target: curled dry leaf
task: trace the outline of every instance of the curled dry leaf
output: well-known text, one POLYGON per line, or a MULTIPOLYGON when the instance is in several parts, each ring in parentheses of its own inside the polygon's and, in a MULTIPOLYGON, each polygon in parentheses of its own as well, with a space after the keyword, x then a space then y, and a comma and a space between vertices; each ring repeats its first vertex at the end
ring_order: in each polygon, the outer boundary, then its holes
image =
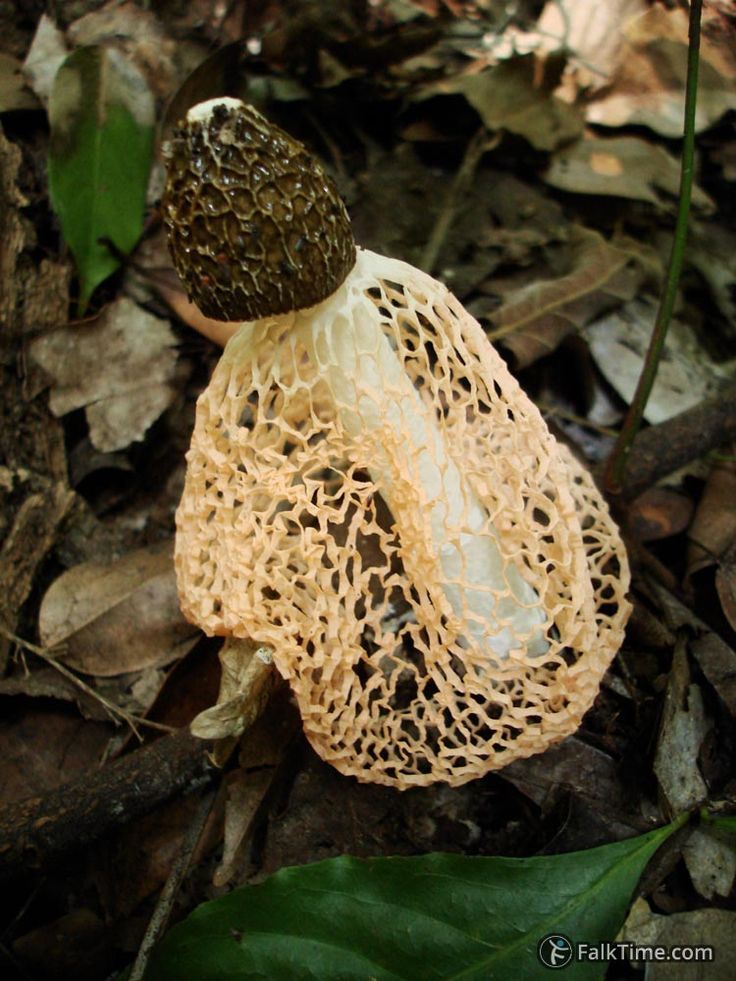
POLYGON ((221 685, 217 704, 199 714, 191 723, 190 730, 196 736, 203 739, 220 739, 239 736, 258 718, 266 704, 273 688, 275 678, 270 648, 244 639, 228 638, 222 648, 219 655, 222 668, 221 685))
POLYGON ((607 241, 595 232, 581 228, 574 231, 572 269, 564 276, 527 285, 510 293, 492 314, 489 338, 493 343, 503 339, 503 346, 513 353, 517 367, 521 368, 552 352, 566 336, 579 330, 604 311, 618 306, 631 299, 653 269, 651 256, 641 247, 626 239, 615 244, 607 241))
POLYGON ((95 320, 66 326, 38 338, 32 345, 32 357, 53 377, 49 405, 56 417, 85 406, 92 444, 101 451, 119 450, 144 437, 146 430, 170 404, 174 394, 172 385, 176 366, 175 338, 167 322, 143 310, 123 296, 106 308, 95 320))
POLYGON ((172 544, 167 543, 137 550, 110 564, 88 562, 74 567, 61 575, 46 592, 41 605, 39 628, 42 643, 48 647, 65 644, 67 650, 57 657, 71 667, 92 675, 111 676, 163 665, 183 656, 196 642, 198 635, 180 614, 172 558, 172 544))

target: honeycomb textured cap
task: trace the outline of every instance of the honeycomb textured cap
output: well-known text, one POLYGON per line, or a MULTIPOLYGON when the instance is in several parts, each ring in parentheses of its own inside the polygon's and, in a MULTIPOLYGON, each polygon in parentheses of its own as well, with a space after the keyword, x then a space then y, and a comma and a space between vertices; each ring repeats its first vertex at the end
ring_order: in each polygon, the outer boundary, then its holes
POLYGON ((162 203, 172 259, 190 297, 207 317, 226 321, 243 321, 313 306, 336 291, 355 262, 355 247, 348 215, 335 186, 304 146, 239 100, 214 99, 193 108, 175 130, 168 149, 167 181, 162 203))
POLYGON ((295 692, 307 737, 317 752, 344 774, 402 789, 443 781, 455 786, 545 749, 576 730, 597 694, 601 680, 622 641, 627 614, 628 560, 617 529, 590 475, 555 440, 472 316, 443 285, 407 264, 359 249, 356 266, 336 293, 314 309, 243 325, 230 341, 209 385, 199 399, 183 497, 177 513, 176 565, 183 612, 209 634, 239 636, 272 649, 275 666, 295 692), (454 468, 462 479, 456 511, 437 509, 427 490, 432 468, 446 475, 454 468), (480 542, 492 543, 503 555, 503 573, 495 587, 480 581, 469 556, 480 542), (508 612, 514 577, 522 578, 541 613, 532 630, 508 612), (421 445, 406 387, 438 437, 421 445), (437 554, 465 541, 467 560, 452 570, 437 554), (389 380, 377 361, 383 342, 398 362, 396 377, 389 380), (349 401, 328 380, 340 369, 353 378, 349 401), (376 353, 348 349, 358 335, 360 324, 376 353), (446 545, 434 549, 431 540, 438 519, 446 545), (500 653, 495 643, 501 624, 511 638, 500 653), (484 589, 487 607, 469 604, 484 589))

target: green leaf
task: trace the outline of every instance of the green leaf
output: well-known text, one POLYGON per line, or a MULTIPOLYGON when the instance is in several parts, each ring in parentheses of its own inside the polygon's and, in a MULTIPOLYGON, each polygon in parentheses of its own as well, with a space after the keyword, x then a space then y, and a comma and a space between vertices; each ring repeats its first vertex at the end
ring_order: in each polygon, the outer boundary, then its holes
POLYGON ((118 267, 119 262, 99 239, 108 237, 123 254, 133 249, 142 231, 146 192, 154 142, 154 102, 145 79, 116 49, 91 46, 78 49, 66 59, 56 75, 49 105, 51 136, 49 163, 49 180, 52 205, 59 217, 65 238, 74 256, 80 281, 80 310, 84 309, 94 289, 118 267))
MULTIPOLYGON (((146 981, 213 981, 255 978, 385 981, 400 979, 466 979, 549 978, 549 971, 537 961, 537 942, 550 933, 562 933, 572 941, 601 942, 613 939, 623 921, 636 883, 651 856, 683 819, 641 837, 582 852, 524 859, 472 857, 443 854, 362 860, 344 857, 282 870, 258 885, 243 887, 201 907, 168 933, 150 961, 146 981)), ((605 964, 575 963, 566 969, 565 978, 588 979, 601 978, 605 964)))

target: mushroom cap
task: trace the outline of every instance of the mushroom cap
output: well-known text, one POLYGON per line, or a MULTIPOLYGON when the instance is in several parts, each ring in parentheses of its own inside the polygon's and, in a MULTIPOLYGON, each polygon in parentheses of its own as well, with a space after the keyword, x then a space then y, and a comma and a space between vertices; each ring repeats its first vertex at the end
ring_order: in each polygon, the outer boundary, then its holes
MULTIPOLYGON (((540 415, 486 339, 481 327, 444 286, 408 264, 360 250, 353 270, 334 294, 313 308, 243 325, 230 341, 207 389, 199 399, 183 497, 177 513, 176 564, 183 612, 209 634, 244 636, 273 650, 274 663, 298 700, 306 735, 317 752, 344 774, 404 789, 442 780, 455 786, 543 750, 574 731, 597 694, 602 677, 621 643, 627 615, 628 562, 619 534, 590 475, 553 439, 540 415), (325 382, 324 367, 344 347, 347 324, 368 319, 388 341, 440 432, 449 457, 461 469, 488 519, 481 531, 454 524, 446 528, 448 541, 460 542, 464 533, 489 536, 533 590, 544 610, 544 646, 532 652, 526 635, 502 658, 483 639, 499 622, 470 625, 448 605, 443 569, 423 547, 431 518, 410 436, 382 441, 376 430, 345 427, 345 414, 393 394, 367 386, 365 370, 353 405, 341 407, 325 382), (400 523, 385 502, 390 471, 392 509, 403 512, 400 523)), ((494 590, 498 611, 512 591, 509 585, 494 590)), ((460 573, 475 584, 470 568, 460 573)))
POLYGON ((168 149, 168 175, 162 205, 172 259, 190 297, 206 316, 217 320, 242 321, 312 306, 327 297, 339 286, 355 262, 355 247, 348 216, 333 181, 300 143, 261 116, 255 109, 235 99, 219 98, 195 106, 175 130, 168 149))

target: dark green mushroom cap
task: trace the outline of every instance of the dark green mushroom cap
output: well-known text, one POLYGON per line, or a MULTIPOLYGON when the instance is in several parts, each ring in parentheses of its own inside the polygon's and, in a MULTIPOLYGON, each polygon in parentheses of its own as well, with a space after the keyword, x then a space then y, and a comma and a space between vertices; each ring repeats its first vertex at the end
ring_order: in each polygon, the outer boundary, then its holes
POLYGON ((241 101, 224 97, 194 106, 175 130, 168 153, 168 176, 162 204, 174 265, 191 298, 205 315, 217 320, 236 321, 251 320, 313 306, 335 292, 355 264, 355 246, 347 212, 335 186, 306 148, 241 101))

